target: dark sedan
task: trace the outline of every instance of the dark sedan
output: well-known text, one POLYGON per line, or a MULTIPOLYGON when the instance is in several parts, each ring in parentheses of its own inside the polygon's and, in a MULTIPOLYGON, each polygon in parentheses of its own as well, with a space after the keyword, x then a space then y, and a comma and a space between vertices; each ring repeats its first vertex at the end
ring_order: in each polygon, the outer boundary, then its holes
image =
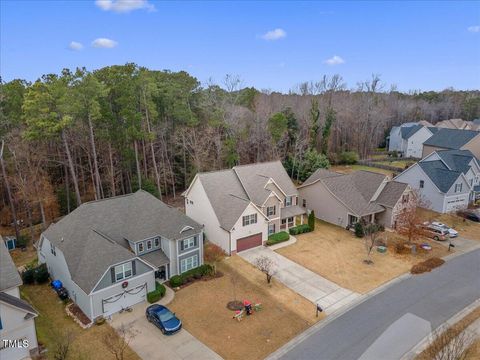
POLYGON ((174 334, 180 330, 182 326, 181 320, 176 317, 169 309, 164 306, 157 304, 149 306, 146 310, 146 316, 148 321, 154 324, 161 330, 163 334, 168 335, 174 334))
POLYGON ((459 215, 462 217, 471 221, 478 222, 480 222, 480 210, 474 210, 466 209, 468 210, 463 210, 458 212, 458 216, 459 215))

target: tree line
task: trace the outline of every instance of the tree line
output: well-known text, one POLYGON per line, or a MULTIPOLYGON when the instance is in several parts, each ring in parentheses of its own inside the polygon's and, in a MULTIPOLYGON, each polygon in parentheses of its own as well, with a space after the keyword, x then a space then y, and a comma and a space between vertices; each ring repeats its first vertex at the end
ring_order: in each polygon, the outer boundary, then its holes
POLYGON ((413 92, 406 94, 392 89, 385 91, 381 79, 375 75, 349 90, 340 75, 322 77, 319 81, 302 83, 286 94, 242 87, 239 77, 227 75, 219 85, 210 81, 203 85, 186 72, 155 71, 129 63, 121 66, 110 66, 92 71, 82 68, 73 71, 65 69, 59 74, 47 74, 32 83, 19 79, 0 83, 0 141, 2 146, 0 193, 0 225, 41 223, 43 228, 54 219, 71 211, 82 202, 130 193, 142 187, 161 199, 176 199, 197 172, 221 169, 240 164, 280 159, 293 179, 304 181, 314 169, 338 162, 342 152, 355 151, 362 157, 366 157, 385 143, 385 138, 391 126, 407 121, 427 120, 432 122, 459 117, 469 121, 480 116, 480 91, 413 92))

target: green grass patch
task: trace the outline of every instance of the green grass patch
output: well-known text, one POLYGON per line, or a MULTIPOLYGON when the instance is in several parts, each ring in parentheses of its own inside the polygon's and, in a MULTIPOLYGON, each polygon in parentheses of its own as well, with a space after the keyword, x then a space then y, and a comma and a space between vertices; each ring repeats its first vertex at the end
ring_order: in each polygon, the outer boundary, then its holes
POLYGON ((288 240, 290 236, 287 232, 283 231, 281 232, 280 232, 270 235, 267 241, 267 245, 269 246, 286 241, 288 240))

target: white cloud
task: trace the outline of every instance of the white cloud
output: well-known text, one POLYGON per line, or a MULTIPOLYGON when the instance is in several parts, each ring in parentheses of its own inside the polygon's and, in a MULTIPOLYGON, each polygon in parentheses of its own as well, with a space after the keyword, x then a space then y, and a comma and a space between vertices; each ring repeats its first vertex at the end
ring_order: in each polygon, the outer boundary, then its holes
POLYGON ((279 28, 278 28, 270 31, 269 31, 261 36, 262 39, 269 41, 278 40, 287 36, 286 32, 283 29, 279 28))
POLYGON ((96 0, 95 2, 96 6, 105 11, 111 11, 119 13, 127 13, 131 11, 143 9, 149 11, 155 11, 155 7, 152 3, 151 5, 148 0, 96 0))
POLYGON ((474 32, 475 33, 480 32, 480 25, 474 25, 476 26, 472 26, 468 27, 468 31, 470 32, 474 32))
POLYGON ((69 48, 72 50, 77 51, 82 50, 84 46, 82 45, 84 44, 75 41, 71 41, 69 45, 69 48))
POLYGON ((345 63, 345 60, 339 56, 335 55, 333 57, 324 61, 327 65, 337 65, 345 63))
POLYGON ((107 38, 97 38, 92 42, 92 46, 96 48, 113 48, 117 46, 119 44, 115 41, 107 38))

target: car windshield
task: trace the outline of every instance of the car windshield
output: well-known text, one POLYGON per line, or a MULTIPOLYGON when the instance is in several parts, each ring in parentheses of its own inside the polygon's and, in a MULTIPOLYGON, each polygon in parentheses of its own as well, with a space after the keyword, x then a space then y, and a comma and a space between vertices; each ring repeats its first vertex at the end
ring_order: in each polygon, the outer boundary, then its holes
POLYGON ((173 318, 174 316, 174 314, 167 309, 163 309, 159 311, 158 310, 157 314, 159 318, 162 322, 165 322, 173 318))

